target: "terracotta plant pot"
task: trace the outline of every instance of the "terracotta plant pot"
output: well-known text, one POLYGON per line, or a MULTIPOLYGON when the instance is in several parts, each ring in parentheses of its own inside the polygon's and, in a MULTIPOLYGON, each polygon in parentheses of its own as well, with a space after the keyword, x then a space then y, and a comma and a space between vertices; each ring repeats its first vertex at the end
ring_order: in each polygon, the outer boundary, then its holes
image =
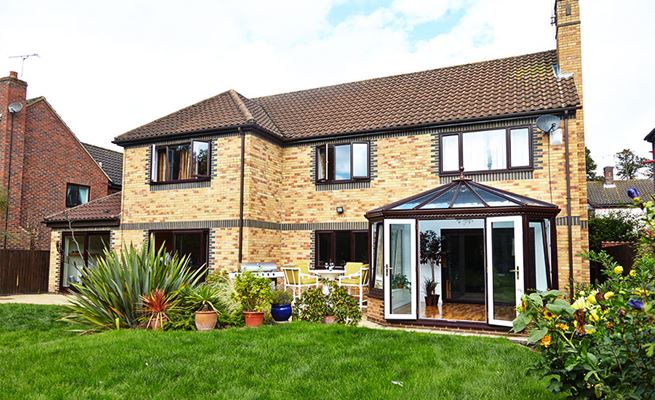
POLYGON ((335 323, 335 316, 329 315, 330 316, 325 316, 323 319, 323 323, 326 324, 331 324, 335 323))
POLYGON ((217 313, 214 311, 195 311, 195 324, 198 331, 205 331, 212 330, 215 328, 217 321, 217 313))
POLYGON ((243 312, 246 327, 257 327, 262 325, 264 321, 264 312, 247 312, 243 312))

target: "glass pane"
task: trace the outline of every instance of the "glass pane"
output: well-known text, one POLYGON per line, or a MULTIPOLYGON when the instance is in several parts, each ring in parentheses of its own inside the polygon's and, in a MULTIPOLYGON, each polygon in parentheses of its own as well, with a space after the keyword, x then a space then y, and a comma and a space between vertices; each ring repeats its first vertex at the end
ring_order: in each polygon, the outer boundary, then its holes
POLYGON ((351 145, 340 145, 338 146, 334 146, 335 154, 335 180, 347 180, 351 179, 351 145))
POLYGON ((156 157, 156 181, 166 181, 166 148, 161 148, 157 150, 156 157))
POLYGON ((411 257, 411 225, 407 224, 390 224, 390 235, 389 248, 391 274, 390 277, 390 309, 392 314, 411 314, 411 308, 411 257))
POLYGON ((194 173, 197 176, 209 176, 209 142, 193 142, 193 151, 194 173))
POLYGON ((172 146, 168 146, 168 166, 169 180, 176 180, 189 179, 190 177, 189 169, 190 161, 189 159, 190 155, 190 147, 189 143, 184 145, 172 146))
POLYGON ((375 262, 375 276, 374 287, 378 289, 383 289, 384 264, 383 260, 384 254, 383 242, 384 237, 383 228, 383 223, 376 223, 374 232, 376 232, 374 252, 375 262))
POLYGON ((483 189, 474 189, 477 194, 491 207, 519 206, 517 204, 499 196, 493 193, 483 189))
POLYGON ((530 233, 532 240, 531 245, 533 248, 531 253, 534 254, 534 265, 535 289, 538 291, 548 291, 547 276, 547 268, 546 255, 544 245, 544 235, 545 233, 540 222, 529 222, 530 233))
POLYGON ((353 239, 354 247, 353 251, 354 253, 354 257, 353 261, 357 262, 361 262, 365 264, 369 263, 368 238, 368 232, 353 232, 353 239))
POLYGON ((492 131, 468 132, 463 134, 463 143, 464 165, 465 170, 470 171, 481 171, 501 169, 506 169, 507 165, 506 148, 506 130, 494 130, 492 131))
POLYGON ((64 249, 63 271, 62 282, 62 287, 69 287, 71 283, 79 283, 80 272, 84 266, 84 261, 83 257, 85 246, 85 236, 76 235, 75 237, 71 236, 65 236, 63 245, 64 249))
POLYGON ((459 152, 458 143, 459 139, 458 135, 452 135, 448 136, 442 136, 442 145, 441 149, 443 162, 442 169, 444 171, 455 171, 459 170, 459 152))
POLYGON ((326 151, 325 146, 321 146, 317 148, 317 166, 316 164, 317 178, 319 180, 324 180, 327 178, 326 171, 326 151))
POLYGON ((435 199, 431 201, 427 204, 421 207, 421 209, 439 209, 448 208, 455 192, 457 187, 452 187, 443 194, 439 196, 435 199))
POLYGON ((83 204, 87 203, 89 199, 89 187, 72 184, 68 184, 66 194, 66 207, 74 207, 83 204))
POLYGON ((528 128, 521 128, 519 129, 512 129, 510 135, 511 133, 511 164, 513 167, 522 166, 529 166, 529 133, 528 128))
POLYGON ((453 208, 465 208, 484 207, 483 203, 480 200, 466 185, 463 184, 458 187, 457 196, 453 205, 453 208))
POLYGON ((355 143, 352 145, 353 157, 353 176, 358 177, 368 177, 369 166, 368 155, 368 144, 364 143, 355 143))
POLYGON ((351 259, 351 231, 336 231, 335 234, 336 247, 335 248, 335 265, 340 266, 344 266, 348 262, 355 261, 351 259))
POLYGON ((412 209, 414 208, 425 201, 430 197, 434 195, 434 192, 429 193, 429 194, 422 196, 418 198, 399 205, 392 208, 394 210, 401 210, 412 209))
POLYGON ((205 250, 202 246, 203 237, 203 233, 198 232, 198 233, 175 234, 175 249, 180 257, 187 255, 189 255, 190 265, 197 267, 201 267, 205 262, 205 250))
POLYGON ((495 320, 512 321, 516 315, 516 282, 515 243, 515 231, 514 222, 511 221, 491 222, 492 248, 493 312, 495 320))
POLYGON ((325 268, 325 264, 333 262, 332 257, 332 233, 318 233, 318 263, 317 268, 325 268))
POLYGON ((162 232, 155 232, 153 233, 155 244, 156 249, 159 250, 163 244, 166 250, 170 255, 174 253, 173 245, 174 247, 174 242, 173 233, 169 231, 164 231, 162 232))
POLYGON ((109 234, 104 234, 100 235, 95 234, 89 235, 88 254, 88 265, 91 267, 97 265, 97 259, 103 256, 105 248, 109 247, 109 243, 110 239, 109 234))

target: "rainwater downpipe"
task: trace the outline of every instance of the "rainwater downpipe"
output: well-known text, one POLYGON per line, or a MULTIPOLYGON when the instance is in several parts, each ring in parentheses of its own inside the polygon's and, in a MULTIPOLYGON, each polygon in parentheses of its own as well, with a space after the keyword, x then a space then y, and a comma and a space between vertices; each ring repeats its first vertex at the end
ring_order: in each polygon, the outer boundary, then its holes
POLYGON ((571 194, 569 148, 569 131, 568 127, 569 123, 569 110, 564 110, 564 125, 565 147, 565 162, 566 184, 567 215, 568 252, 569 274, 569 292, 571 300, 574 296, 574 283, 573 260, 572 233, 572 215, 571 194))
POLYGON ((11 193, 11 180, 13 152, 13 128, 14 124, 15 112, 10 111, 10 127, 9 154, 8 172, 7 185, 7 203, 5 209, 5 217, 4 215, 5 223, 4 231, 3 248, 7 249, 8 230, 9 218, 9 209, 11 205, 10 197, 11 193))
POLYGON ((239 228, 238 251, 238 260, 239 266, 242 262, 243 256, 242 244, 243 246, 243 237, 244 215, 244 195, 245 157, 245 132, 242 131, 241 127, 237 128, 241 138, 240 171, 240 192, 239 215, 239 228))

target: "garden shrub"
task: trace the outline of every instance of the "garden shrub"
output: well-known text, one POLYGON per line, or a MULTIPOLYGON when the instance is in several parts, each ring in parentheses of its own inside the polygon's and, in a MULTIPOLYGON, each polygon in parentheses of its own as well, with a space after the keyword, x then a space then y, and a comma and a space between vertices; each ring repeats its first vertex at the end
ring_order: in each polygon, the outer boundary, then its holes
POLYGON ((585 257, 602 265, 608 278, 606 282, 576 293, 572 302, 568 301, 561 292, 553 291, 524 295, 513 329, 517 332, 529 330, 529 343, 534 344, 541 357, 534 369, 550 379, 549 389, 555 393, 565 393, 572 398, 581 399, 603 398, 614 399, 655 399, 655 278, 655 209, 652 201, 643 203, 634 191, 631 197, 637 197, 634 202, 644 210, 643 225, 640 232, 640 247, 638 256, 630 273, 624 273, 624 269, 604 252, 589 251, 585 257))
POLYGON ((322 288, 312 288, 305 290, 294 306, 293 311, 294 319, 316 322, 322 321, 324 317, 330 315, 334 316, 337 323, 349 325, 357 325, 361 319, 362 315, 358 301, 349 295, 346 289, 340 287, 334 282, 326 282, 323 284, 328 286, 328 294, 325 295, 322 288))
POLYGON ((189 265, 188 258, 168 255, 163 246, 157 251, 152 241, 148 246, 143 246, 139 251, 132 245, 125 247, 119 252, 107 248, 102 257, 98 259, 97 266, 82 269, 79 283, 72 283, 73 296, 67 308, 70 313, 64 320, 84 325, 96 330, 124 327, 136 327, 140 325, 143 307, 143 298, 157 288, 167 297, 183 288, 196 286, 202 275, 202 269, 195 270, 189 265))
POLYGON ((242 306, 243 311, 252 312, 266 312, 270 311, 270 302, 272 293, 271 282, 268 278, 263 277, 259 277, 249 272, 244 273, 236 276, 234 280, 234 290, 231 297, 242 306))

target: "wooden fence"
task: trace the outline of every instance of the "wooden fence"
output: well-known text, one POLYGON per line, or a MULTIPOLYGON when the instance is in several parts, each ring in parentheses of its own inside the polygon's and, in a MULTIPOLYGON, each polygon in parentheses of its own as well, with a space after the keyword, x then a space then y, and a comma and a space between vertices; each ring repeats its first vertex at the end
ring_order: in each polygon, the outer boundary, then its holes
POLYGON ((25 250, 0 250, 0 295, 26 293, 34 293, 47 292, 48 288, 49 251, 25 250))

